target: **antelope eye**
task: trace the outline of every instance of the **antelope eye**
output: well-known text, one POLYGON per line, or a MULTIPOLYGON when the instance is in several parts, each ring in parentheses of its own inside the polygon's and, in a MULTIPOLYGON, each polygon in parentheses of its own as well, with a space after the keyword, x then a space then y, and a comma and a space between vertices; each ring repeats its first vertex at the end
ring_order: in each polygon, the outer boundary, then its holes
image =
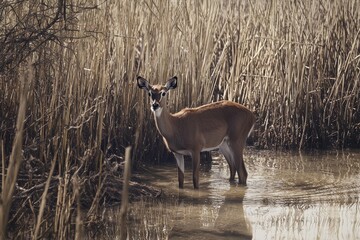
POLYGON ((161 95, 163 98, 166 94, 166 92, 162 92, 161 95))

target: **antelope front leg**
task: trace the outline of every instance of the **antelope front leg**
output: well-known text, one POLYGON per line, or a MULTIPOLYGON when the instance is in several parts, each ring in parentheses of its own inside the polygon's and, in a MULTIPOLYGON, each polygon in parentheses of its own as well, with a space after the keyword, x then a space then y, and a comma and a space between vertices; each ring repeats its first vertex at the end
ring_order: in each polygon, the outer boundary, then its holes
POLYGON ((193 185, 195 189, 199 189, 199 178, 200 160, 200 152, 193 152, 192 156, 193 170, 193 185))
POLYGON ((178 178, 179 188, 183 188, 184 178, 184 156, 180 154, 174 153, 175 158, 176 158, 178 169, 178 178))
POLYGON ((178 166, 178 180, 179 188, 181 189, 183 188, 184 180, 184 173, 178 166))

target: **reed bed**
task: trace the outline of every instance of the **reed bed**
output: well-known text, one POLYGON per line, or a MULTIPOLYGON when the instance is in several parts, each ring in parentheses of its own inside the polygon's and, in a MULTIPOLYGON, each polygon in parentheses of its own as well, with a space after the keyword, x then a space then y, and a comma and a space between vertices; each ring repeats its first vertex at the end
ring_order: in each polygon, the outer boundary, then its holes
POLYGON ((153 83, 164 82, 173 75, 178 75, 179 87, 169 95, 169 105, 172 112, 225 98, 239 102, 251 109, 257 116, 257 123, 251 139, 254 145, 260 148, 339 148, 360 146, 360 7, 356 0, 312 1, 242 1, 220 0, 216 1, 154 0, 59 1, 10 0, 0 3, 0 135, 2 163, 2 207, 6 194, 3 180, 11 174, 12 154, 18 153, 15 119, 25 113, 21 157, 22 161, 12 199, 18 207, 10 209, 9 229, 18 229, 18 236, 65 238, 75 235, 80 236, 79 230, 101 218, 100 206, 120 201, 124 150, 131 144, 134 169, 143 161, 156 162, 167 158, 168 154, 153 123, 147 96, 137 89, 135 81, 137 75, 142 75, 153 83), (20 111, 22 91, 21 78, 27 84, 26 109, 20 111), (27 69, 33 74, 25 74, 23 69, 27 69))

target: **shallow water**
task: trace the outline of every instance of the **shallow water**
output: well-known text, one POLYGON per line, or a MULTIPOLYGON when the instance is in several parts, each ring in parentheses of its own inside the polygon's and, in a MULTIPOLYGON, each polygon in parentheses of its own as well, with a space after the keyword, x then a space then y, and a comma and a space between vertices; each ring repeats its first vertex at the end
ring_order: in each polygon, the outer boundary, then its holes
POLYGON ((200 190, 192 190, 191 168, 186 168, 184 190, 179 190, 177 186, 177 176, 175 164, 170 166, 157 166, 149 169, 145 177, 150 185, 162 188, 165 196, 161 202, 148 200, 131 204, 128 228, 131 239, 262 239, 360 239, 360 151, 301 153, 287 153, 249 150, 245 155, 246 163, 249 174, 247 187, 228 182, 229 172, 226 161, 220 156, 214 157, 211 165, 203 165, 200 178, 200 190))

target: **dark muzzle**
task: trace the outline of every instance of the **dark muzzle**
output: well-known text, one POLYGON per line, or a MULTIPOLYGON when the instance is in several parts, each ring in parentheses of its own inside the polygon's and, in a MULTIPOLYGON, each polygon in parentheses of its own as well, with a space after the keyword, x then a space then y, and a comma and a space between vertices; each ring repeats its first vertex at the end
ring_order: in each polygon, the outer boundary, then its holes
POLYGON ((153 111, 156 111, 159 107, 160 106, 158 102, 154 102, 154 104, 153 102, 151 106, 153 111))

